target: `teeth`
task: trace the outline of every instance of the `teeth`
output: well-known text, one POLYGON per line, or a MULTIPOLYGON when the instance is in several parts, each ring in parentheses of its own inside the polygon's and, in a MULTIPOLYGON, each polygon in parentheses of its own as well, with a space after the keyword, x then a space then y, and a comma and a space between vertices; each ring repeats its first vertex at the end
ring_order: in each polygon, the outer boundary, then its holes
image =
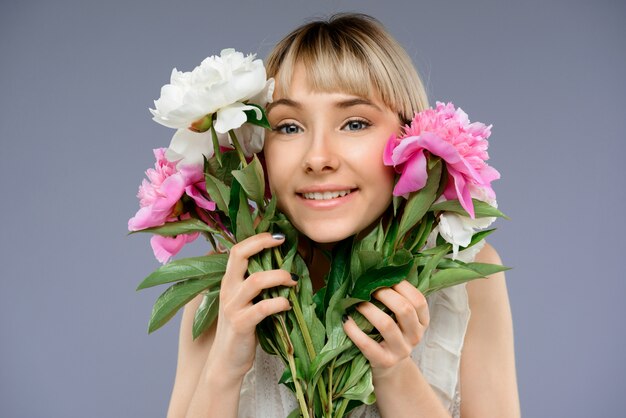
POLYGON ((306 199, 313 200, 329 200, 331 199, 345 196, 350 193, 350 190, 343 190, 345 191, 326 192, 304 193, 303 195, 306 199))

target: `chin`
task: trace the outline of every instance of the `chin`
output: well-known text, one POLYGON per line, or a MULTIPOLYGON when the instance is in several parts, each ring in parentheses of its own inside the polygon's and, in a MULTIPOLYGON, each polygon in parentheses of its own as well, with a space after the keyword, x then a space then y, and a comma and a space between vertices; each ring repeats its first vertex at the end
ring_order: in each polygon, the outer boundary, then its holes
POLYGON ((329 244, 336 243, 356 234, 359 232, 356 228, 345 225, 338 225, 333 222, 323 222, 318 223, 308 224, 303 228, 296 226, 299 231, 313 241, 322 244, 329 244))

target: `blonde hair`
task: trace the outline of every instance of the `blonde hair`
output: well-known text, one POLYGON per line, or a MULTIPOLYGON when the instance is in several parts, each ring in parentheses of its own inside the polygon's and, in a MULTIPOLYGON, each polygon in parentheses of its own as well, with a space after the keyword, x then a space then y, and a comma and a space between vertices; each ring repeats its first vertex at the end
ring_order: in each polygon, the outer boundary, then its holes
POLYGON ((365 98, 371 96, 372 86, 379 92, 382 100, 388 107, 398 114, 402 122, 406 123, 413 118, 415 112, 428 108, 428 99, 421 80, 407 53, 374 17, 362 14, 335 14, 326 21, 314 21, 297 28, 278 43, 268 57, 266 61, 268 76, 276 78, 277 88, 284 91, 289 89, 294 69, 299 64, 303 65, 311 90, 325 92, 339 91, 365 98))

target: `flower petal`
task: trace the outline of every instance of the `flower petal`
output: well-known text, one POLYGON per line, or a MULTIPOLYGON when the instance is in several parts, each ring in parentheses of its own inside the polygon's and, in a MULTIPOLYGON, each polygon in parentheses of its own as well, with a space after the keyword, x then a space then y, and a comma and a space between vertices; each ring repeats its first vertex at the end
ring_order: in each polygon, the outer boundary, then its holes
POLYGON ((442 213, 440 217, 439 226, 441 235, 445 240, 453 245, 453 259, 456 259, 458 253, 459 247, 466 247, 471 241, 472 236, 474 232, 470 224, 464 221, 468 217, 463 217, 453 213, 442 213))
POLYGON ((178 161, 177 166, 179 169, 184 165, 203 165, 204 157, 208 158, 212 157, 214 152, 210 131, 199 133, 194 132, 188 129, 179 129, 175 133, 165 154, 168 160, 173 162, 178 161))
POLYGON ((256 110, 258 119, 261 117, 259 109, 253 106, 245 105, 241 103, 234 103, 218 110, 215 125, 215 130, 220 133, 227 133, 229 130, 239 128, 246 122, 247 118, 246 114, 243 112, 246 110, 256 110))
POLYGON ((178 253, 184 245, 195 240, 199 235, 199 233, 194 233, 192 234, 183 234, 172 237, 167 237, 156 235, 151 238, 150 243, 154 254, 158 261, 164 264, 168 262, 170 258, 178 253))
POLYGON ((183 194, 186 186, 183 178, 181 174, 176 174, 165 179, 158 190, 158 195, 152 204, 142 208, 137 212, 135 216, 128 221, 129 230, 134 231, 164 224, 171 213, 174 207, 183 194))
POLYGON ((206 190, 206 186, 205 182, 201 182, 196 184, 187 186, 185 189, 186 194, 192 198, 198 206, 204 209, 211 211, 215 211, 216 206, 215 202, 208 199, 202 194, 201 190, 206 190))
POLYGON ((465 180, 464 176, 455 169, 451 167, 448 167, 448 171, 451 176, 453 180, 456 195, 460 202, 462 207, 466 210, 472 219, 476 218, 475 217, 474 209, 472 199, 470 194, 470 190, 465 180))
POLYGON ((413 155, 404 165, 399 179, 393 191, 393 195, 398 196, 404 196, 410 193, 421 189, 425 186, 427 178, 426 162, 426 158, 423 151, 421 150, 413 155))

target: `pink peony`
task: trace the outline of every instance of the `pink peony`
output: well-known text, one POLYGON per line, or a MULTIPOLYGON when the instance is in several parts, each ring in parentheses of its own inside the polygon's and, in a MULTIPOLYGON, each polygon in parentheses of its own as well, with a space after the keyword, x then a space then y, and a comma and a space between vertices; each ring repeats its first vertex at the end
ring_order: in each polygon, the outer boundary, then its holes
MULTIPOLYGON (((199 237, 199 233, 198 232, 190 234, 183 234, 172 237, 168 237, 155 235, 151 238, 150 243, 155 256, 158 261, 164 264, 168 262, 170 258, 177 254, 185 244, 192 242, 199 237)), ((187 219, 191 217, 188 213, 184 216, 181 216, 182 219, 187 219)))
MULTIPOLYGON (((137 196, 139 198, 140 208, 136 215, 128 221, 128 230, 136 231, 165 224, 165 223, 190 218, 190 213, 183 213, 183 205, 181 199, 185 193, 195 202, 197 207, 210 211, 215 211, 215 203, 207 198, 202 165, 182 166, 180 170, 176 168, 177 162, 170 162, 165 157, 166 148, 160 148, 153 150, 156 159, 155 168, 147 169, 146 174, 148 180, 144 179, 139 189, 137 196)), ((196 239, 199 234, 195 233, 184 236, 168 237, 152 237, 151 244, 157 259, 164 263, 181 249, 183 245, 196 239)))
POLYGON ((458 199, 471 218, 475 217, 470 191, 480 189, 491 199, 496 197, 491 185, 492 181, 500 178, 500 174, 486 163, 489 158, 487 151, 491 127, 478 122, 470 123, 467 114, 460 109, 456 109, 452 103, 445 104, 437 101, 436 108, 416 113, 410 125, 404 126, 404 135, 399 138, 392 136, 387 143, 383 157, 385 165, 393 166, 400 176, 392 194, 398 196, 405 196, 424 187, 427 179, 427 157, 424 150, 445 160, 449 180, 443 195, 448 199, 458 199))

